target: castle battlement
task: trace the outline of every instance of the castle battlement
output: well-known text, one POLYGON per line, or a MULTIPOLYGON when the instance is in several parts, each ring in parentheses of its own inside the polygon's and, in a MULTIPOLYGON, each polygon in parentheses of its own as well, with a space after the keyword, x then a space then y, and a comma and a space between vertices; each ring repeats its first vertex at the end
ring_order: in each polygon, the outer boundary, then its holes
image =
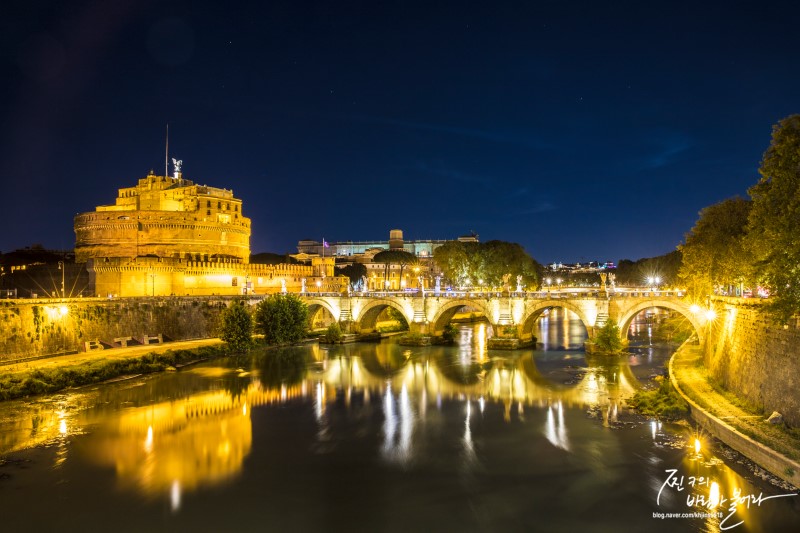
POLYGON ((149 174, 138 180, 137 186, 119 189, 115 204, 97 206, 95 211, 78 214, 74 220, 76 236, 76 262, 84 262, 90 259, 117 257, 133 258, 147 256, 193 260, 249 262, 249 244, 251 222, 242 214, 242 201, 234 197, 233 192, 227 189, 197 185, 179 175, 174 177, 149 174))

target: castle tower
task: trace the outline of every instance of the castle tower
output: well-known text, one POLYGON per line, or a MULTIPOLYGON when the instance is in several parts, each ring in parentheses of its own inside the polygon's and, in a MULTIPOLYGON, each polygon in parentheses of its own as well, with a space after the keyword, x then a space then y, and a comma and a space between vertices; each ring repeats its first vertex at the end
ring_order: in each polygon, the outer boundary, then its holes
POLYGON ((249 263, 250 220, 243 215, 241 200, 234 197, 230 190, 198 185, 184 178, 178 169, 174 176, 158 176, 151 172, 133 187, 119 189, 115 204, 98 206, 95 211, 78 214, 74 220, 76 262, 85 262, 90 259, 151 257, 212 262, 249 263))

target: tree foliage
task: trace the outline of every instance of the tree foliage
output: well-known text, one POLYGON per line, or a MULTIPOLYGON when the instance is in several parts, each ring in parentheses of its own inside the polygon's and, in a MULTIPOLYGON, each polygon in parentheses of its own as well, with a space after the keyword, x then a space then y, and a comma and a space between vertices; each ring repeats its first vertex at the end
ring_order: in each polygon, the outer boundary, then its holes
POLYGON ((623 347, 623 342, 620 336, 620 329, 614 319, 609 318, 597 333, 594 340, 597 347, 604 352, 613 353, 619 352, 623 347))
POLYGON ((256 331, 263 334, 267 344, 287 344, 296 342, 304 338, 308 325, 308 307, 298 297, 292 294, 274 294, 261 301, 256 308, 255 315, 256 331))
POLYGON ((504 285, 504 276, 513 287, 517 276, 521 276, 521 283, 528 288, 536 288, 539 283, 541 266, 527 253, 522 246, 516 243, 493 240, 485 243, 450 241, 434 250, 434 260, 437 266, 451 283, 459 287, 478 286, 480 281, 487 287, 500 287, 504 285))
POLYGON ((338 269, 338 274, 349 278, 349 282, 353 288, 367 275, 367 270, 365 265, 361 263, 355 263, 339 268, 338 269))
POLYGON ((775 317, 784 322, 800 309, 800 115, 791 115, 774 126, 771 144, 764 154, 759 171, 761 177, 758 183, 748 190, 753 202, 749 217, 749 232, 755 255, 755 267, 761 283, 770 289, 772 302, 770 307, 775 317))
POLYGON ((334 322, 329 325, 324 336, 324 340, 329 343, 335 343, 340 341, 343 337, 343 333, 341 327, 338 322, 334 322))
POLYGON ((668 286, 676 284, 678 280, 678 272, 681 265, 681 253, 678 249, 660 256, 645 258, 634 261, 627 259, 620 260, 614 273, 616 284, 622 286, 631 286, 638 287, 647 285, 647 278, 660 277, 660 285, 668 286))
POLYGON ((717 292, 721 288, 738 285, 750 281, 751 247, 746 237, 748 220, 752 201, 735 197, 705 208, 700 211, 700 218, 685 239, 685 243, 679 247, 683 255, 679 276, 691 294, 701 297, 717 292))
POLYGON ((381 263, 385 265, 385 273, 384 280, 388 280, 388 272, 390 265, 395 264, 400 265, 399 279, 403 280, 403 271, 408 266, 418 264, 418 259, 414 254, 401 250, 386 250, 376 254, 373 258, 373 263, 381 263))
POLYGON ((235 300, 222 314, 222 329, 220 339, 227 343, 230 349, 235 353, 247 351, 252 346, 253 321, 249 311, 241 300, 235 300))

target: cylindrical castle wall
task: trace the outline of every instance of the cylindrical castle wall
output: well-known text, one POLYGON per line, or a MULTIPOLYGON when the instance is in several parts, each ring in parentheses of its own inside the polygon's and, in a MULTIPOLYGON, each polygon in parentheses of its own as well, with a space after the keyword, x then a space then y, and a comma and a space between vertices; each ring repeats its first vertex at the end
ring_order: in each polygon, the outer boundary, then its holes
POLYGON ((138 211, 110 211, 85 213, 75 216, 76 247, 76 262, 84 262, 90 258, 156 256, 161 257, 198 259, 225 258, 235 258, 244 263, 249 262, 250 219, 243 217, 229 223, 190 220, 186 213, 180 212, 175 213, 159 211, 148 212, 138 211))

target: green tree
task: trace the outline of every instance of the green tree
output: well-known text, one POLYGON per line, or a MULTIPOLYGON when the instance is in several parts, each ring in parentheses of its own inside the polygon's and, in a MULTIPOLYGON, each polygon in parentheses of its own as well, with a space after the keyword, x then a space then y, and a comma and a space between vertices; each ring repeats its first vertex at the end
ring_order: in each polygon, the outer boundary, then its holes
POLYGON ((324 341, 331 343, 339 342, 343 337, 343 333, 340 326, 338 322, 334 322, 329 325, 324 336, 324 341))
POLYGON ((434 249, 434 262, 448 280, 457 286, 477 286, 481 280, 486 287, 500 287, 503 283, 503 279, 507 274, 511 286, 515 288, 517 276, 521 276, 523 286, 534 288, 539 284, 541 266, 517 243, 493 240, 485 243, 462 243, 454 240, 434 249))
POLYGON ((792 115, 780 121, 773 129, 771 144, 764 154, 759 171, 761 178, 749 191, 753 203, 749 218, 749 237, 753 245, 755 260, 754 266, 759 279, 770 291, 770 311, 778 320, 785 322, 800 309, 800 144, 800 115, 792 115))
POLYGON ((682 263, 682 255, 680 250, 674 250, 663 255, 647 258, 642 258, 636 261, 625 259, 620 259, 614 272, 616 284, 622 286, 640 287, 647 284, 647 278, 659 278, 659 285, 675 285, 678 281, 678 273, 682 263))
POLYGON ((222 331, 220 337, 234 353, 246 352, 252 345, 253 321, 249 312, 241 300, 235 300, 222 314, 222 331))
POLYGON ((466 285, 470 277, 470 266, 466 248, 464 243, 457 241, 450 241, 436 248, 433 254, 435 263, 446 279, 456 286, 461 286, 466 285))
POLYGON ((539 283, 541 267, 524 249, 521 244, 494 240, 481 244, 479 252, 482 257, 481 263, 483 268, 479 279, 483 279, 488 286, 501 286, 503 282, 503 276, 510 275, 510 283, 513 291, 516 285, 517 276, 521 276, 521 284, 525 287, 536 288, 539 283))
POLYGON ((338 275, 349 277, 349 283, 354 290, 357 284, 367 275, 367 270, 365 265, 361 263, 354 263, 343 267, 338 268, 338 275))
POLYGON ((678 247, 682 254, 682 262, 679 272, 679 277, 693 296, 702 297, 713 293, 719 289, 743 284, 749 281, 751 266, 751 246, 746 238, 748 219, 752 204, 749 200, 735 197, 705 208, 700 211, 700 218, 685 239, 685 243, 678 247))
POLYGON ((614 319, 609 318, 597 333, 594 340, 597 347, 604 352, 613 353, 617 353, 623 348, 624 344, 620 336, 620 329, 614 319))
POLYGON ((374 263, 385 264, 384 287, 388 278, 388 272, 392 264, 396 264, 400 265, 399 280, 402 280, 403 275, 403 271, 407 266, 417 264, 418 260, 414 254, 401 250, 386 250, 376 254, 373 258, 374 263))
POLYGON ((267 344, 287 344, 296 342, 304 338, 308 325, 308 307, 298 297, 292 294, 274 294, 261 301, 256 308, 255 315, 256 331, 262 333, 267 344))

